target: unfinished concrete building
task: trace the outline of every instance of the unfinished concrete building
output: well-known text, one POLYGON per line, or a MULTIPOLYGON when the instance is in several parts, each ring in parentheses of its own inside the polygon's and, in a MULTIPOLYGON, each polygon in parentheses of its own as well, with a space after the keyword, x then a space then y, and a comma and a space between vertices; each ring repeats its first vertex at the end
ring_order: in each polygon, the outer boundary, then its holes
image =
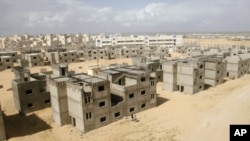
POLYGON ((133 65, 138 66, 140 68, 145 69, 143 70, 148 70, 150 72, 150 76, 156 79, 156 82, 162 82, 163 78, 163 70, 161 68, 160 60, 158 59, 154 59, 143 57, 138 56, 136 57, 132 57, 132 61, 133 65))
POLYGON ((85 56, 87 60, 94 60, 101 59, 108 60, 110 59, 109 54, 105 48, 87 48, 85 51, 85 56))
POLYGON ((110 85, 111 99, 112 105, 111 109, 113 108, 117 110, 117 111, 120 110, 121 114, 121 116, 128 116, 146 109, 151 108, 156 106, 156 83, 155 78, 150 77, 150 73, 148 71, 136 69, 126 68, 117 68, 113 67, 112 69, 106 69, 102 70, 99 72, 99 76, 110 81, 110 85))
POLYGON ((204 89, 204 70, 205 72, 204 62, 200 61, 193 60, 191 61, 182 61, 177 64, 177 90, 180 90, 178 91, 183 92, 189 94, 193 94, 198 92, 204 89))
POLYGON ((163 89, 169 91, 175 91, 179 90, 177 88, 177 65, 178 61, 174 60, 173 61, 169 61, 163 62, 162 66, 163 68, 163 89))
POLYGON ((200 61, 196 59, 194 60, 175 60, 167 61, 163 63, 163 80, 164 90, 177 91, 183 92, 189 94, 193 94, 198 92, 204 89, 204 83, 205 69, 205 65, 203 61, 200 61))
POLYGON ((221 59, 223 58, 211 57, 207 57, 202 60, 205 62, 205 74, 204 83, 209 86, 215 86, 224 82, 224 78, 225 70, 226 63, 221 59))
POLYGON ((51 98, 54 120, 61 126, 70 123, 82 132, 86 132, 103 126, 120 119, 125 116, 129 116, 140 111, 156 106, 156 84, 155 79, 150 77, 148 72, 144 70, 136 70, 112 66, 117 70, 111 70, 110 68, 102 70, 98 73, 100 77, 91 76, 83 73, 77 74, 69 73, 68 68, 66 64, 61 64, 54 67, 53 66, 54 74, 50 76, 49 82, 51 94, 51 98))
POLYGON ((109 54, 105 48, 100 48, 102 49, 98 49, 99 54, 98 58, 102 60, 109 60, 110 59, 109 54))
POLYGON ((85 60, 84 51, 83 50, 79 50, 77 51, 77 55, 78 57, 80 62, 85 60))
POLYGON ((226 76, 232 78, 238 78, 249 72, 249 60, 250 58, 248 57, 232 56, 228 57, 226 57, 225 60, 227 61, 226 70, 226 76))
POLYGON ((57 51, 55 50, 46 51, 45 54, 46 57, 50 63, 50 64, 65 63, 70 63, 79 62, 81 57, 83 56, 83 54, 82 52, 81 54, 82 56, 79 56, 79 52, 74 50, 69 51, 65 51, 67 50, 62 48, 61 49, 57 51))
POLYGON ((59 57, 58 58, 58 53, 54 52, 45 52, 46 61, 47 60, 51 63, 49 64, 54 64, 58 63, 59 57), (56 55, 57 55, 57 56, 56 57, 56 55))
POLYGON ((7 51, 5 52, 0 52, 0 57, 3 56, 10 56, 12 58, 13 62, 16 62, 18 58, 19 60, 20 56, 18 56, 17 52, 13 51, 7 51))
POLYGON ((142 55, 142 47, 130 46, 122 46, 124 47, 119 47, 115 48, 115 54, 116 58, 129 58, 135 56, 142 55))
POLYGON ((51 103, 54 121, 60 126, 62 126, 70 123, 68 105, 68 98, 67 94, 66 83, 69 79, 68 65, 66 64, 54 64, 53 66, 52 64, 53 71, 53 75, 51 75, 48 81, 49 87, 51 94, 50 93, 51 99, 51 103))
POLYGON ((105 47, 105 49, 109 55, 109 59, 115 59, 116 58, 115 51, 115 47, 105 47))
POLYGON ((156 47, 156 49, 155 54, 164 56, 165 57, 169 57, 170 55, 168 49, 168 47, 160 46, 156 47))
POLYGON ((4 127, 3 114, 1 108, 1 104, 0 107, 0 141, 2 141, 6 140, 5 125, 4 127))
POLYGON ((94 77, 84 74, 76 74, 66 83, 67 87, 68 99, 68 106, 71 124, 81 131, 86 132, 97 128, 108 124, 112 121, 110 117, 110 107, 111 103, 110 98, 110 89, 109 82, 106 80, 100 78, 94 77))
POLYGON ((70 63, 79 62, 79 60, 78 56, 77 51, 69 51, 65 52, 60 52, 59 56, 59 60, 58 63, 70 63))
POLYGON ((0 71, 2 67, 2 69, 8 69, 13 68, 13 58, 10 56, 0 56, 0 64, 1 62, 0 66, 0 68, 1 66, 0 71))
POLYGON ((35 73, 30 73, 30 71, 21 67, 15 67, 14 66, 13 71, 15 75, 15 78, 12 82, 13 96, 15 107, 18 111, 25 114, 34 111, 42 109, 48 107, 50 107, 50 93, 48 90, 47 86, 46 75, 45 74, 35 73))
POLYGON ((33 53, 29 54, 25 54, 24 59, 25 60, 28 62, 28 66, 30 67, 39 66, 44 66, 44 61, 43 57, 41 53, 33 53))

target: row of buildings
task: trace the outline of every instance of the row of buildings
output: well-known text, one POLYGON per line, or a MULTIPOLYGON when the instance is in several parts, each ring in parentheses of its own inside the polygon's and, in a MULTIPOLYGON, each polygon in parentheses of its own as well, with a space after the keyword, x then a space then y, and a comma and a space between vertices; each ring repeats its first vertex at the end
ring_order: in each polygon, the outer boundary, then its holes
POLYGON ((67 124, 71 124, 83 132, 86 132, 108 124, 119 119, 156 106, 157 99, 156 88, 156 79, 150 76, 150 71, 138 67, 125 65, 113 65, 100 69, 97 76, 93 76, 83 73, 76 74, 68 70, 67 64, 58 64, 53 66, 53 72, 44 72, 44 74, 40 74, 36 73, 32 74, 28 70, 21 67, 14 67, 13 71, 15 75, 15 80, 12 81, 12 85, 14 97, 14 102, 16 109, 22 113, 27 113, 47 107, 52 106, 53 116, 56 123, 61 126, 67 124))
MULTIPOLYGON (((74 72, 68 70, 67 62, 59 63, 55 60, 52 66, 53 72, 43 71, 40 73, 32 73, 23 67, 13 67, 13 71, 15 78, 12 82, 13 96, 16 109, 23 114, 28 113, 48 107, 52 107, 53 117, 56 123, 61 126, 68 124, 72 125, 83 132, 86 132, 108 124, 120 119, 125 116, 129 116, 136 113, 157 106, 157 101, 156 86, 157 82, 163 81, 163 89, 169 91, 178 91, 190 94, 196 93, 202 90, 207 86, 214 86, 223 83, 224 77, 234 78, 238 78, 250 72, 250 51, 246 48, 242 48, 223 50, 219 48, 202 49, 194 48, 187 48, 187 52, 201 52, 201 54, 197 54, 183 58, 174 59, 165 57, 153 56, 149 57, 143 56, 132 57, 133 66, 129 66, 126 64, 115 64, 105 67, 99 68, 98 66, 90 67, 88 74, 84 73, 75 74, 74 72)), ((63 50, 50 52, 59 53, 64 52, 63 50)))
POLYGON ((204 49, 192 47, 187 49, 187 53, 192 55, 186 55, 189 57, 178 59, 172 59, 165 61, 164 60, 162 64, 163 68, 163 77, 164 75, 163 81, 164 89, 171 91, 178 91, 191 94, 196 93, 202 90, 207 87, 217 85, 222 83, 225 77, 228 77, 233 79, 242 77, 250 72, 250 50, 247 48, 222 49, 218 48, 214 48, 204 49))
POLYGON ((42 66, 59 63, 73 63, 88 60, 106 60, 118 58, 130 58, 134 56, 140 56, 151 57, 156 56, 160 58, 168 57, 174 52, 173 50, 177 51, 178 49, 177 47, 155 46, 149 46, 151 47, 143 46, 125 46, 121 47, 88 47, 82 48, 78 50, 68 50, 65 48, 52 48, 44 50, 39 49, 35 50, 24 50, 20 53, 15 51, 0 52, 0 70, 11 68, 17 64, 24 66, 31 67, 38 66, 42 66))
POLYGON ((173 91, 178 91, 190 94, 193 94, 198 92, 204 89, 206 85, 210 86, 214 86, 223 82, 224 78, 224 72, 226 69, 226 61, 223 61, 222 58, 219 58, 215 56, 206 56, 198 58, 182 59, 178 59, 166 61, 163 64, 163 86, 164 90, 173 91))
POLYGON ((18 49, 27 48, 40 48, 64 46, 65 47, 76 47, 85 45, 89 45, 97 47, 116 46, 142 45, 145 46, 165 45, 170 46, 177 46, 181 45, 182 41, 182 35, 168 35, 164 34, 146 35, 133 35, 111 34, 101 34, 97 35, 77 34, 57 34, 41 35, 33 36, 26 34, 24 35, 17 35, 6 37, 4 37, 0 38, 0 49, 7 48, 14 48, 18 49))

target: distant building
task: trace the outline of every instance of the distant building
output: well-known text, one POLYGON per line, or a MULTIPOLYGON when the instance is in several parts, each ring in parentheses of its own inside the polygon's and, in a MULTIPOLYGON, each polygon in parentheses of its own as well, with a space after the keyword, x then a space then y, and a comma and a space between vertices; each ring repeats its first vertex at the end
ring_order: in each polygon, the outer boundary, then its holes
POLYGON ((168 35, 159 34, 155 35, 132 35, 128 36, 120 35, 101 35, 95 36, 96 45, 97 47, 112 46, 123 46, 136 45, 153 46, 157 45, 174 46, 178 46, 182 45, 182 35, 168 35))

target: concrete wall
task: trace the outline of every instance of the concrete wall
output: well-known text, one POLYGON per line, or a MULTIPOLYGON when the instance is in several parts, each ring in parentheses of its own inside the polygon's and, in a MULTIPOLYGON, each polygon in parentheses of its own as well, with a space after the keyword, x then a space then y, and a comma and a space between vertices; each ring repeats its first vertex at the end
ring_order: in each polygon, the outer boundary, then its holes
POLYGON ((30 74, 30 72, 20 67, 19 67, 12 69, 15 74, 15 80, 12 80, 13 98, 16 109, 20 112, 24 113, 24 114, 38 110, 51 106, 50 101, 50 94, 47 88, 46 78, 45 75, 35 74, 30 74))
POLYGON ((92 88, 89 89, 89 87, 85 87, 87 83, 82 84, 83 86, 75 84, 75 83, 68 82, 67 85, 68 100, 69 108, 69 114, 73 122, 75 121, 76 122, 71 124, 83 132, 87 132, 88 131, 105 125, 111 122, 109 118, 110 106, 111 105, 110 100, 110 94, 109 85, 108 81, 104 80, 101 82, 90 84, 92 88), (104 90, 100 91, 98 90, 99 86, 104 86, 104 90), (90 97, 90 101, 86 102, 85 98, 90 97), (91 113, 91 117, 89 117, 89 113, 91 113), (105 121, 101 121, 101 119, 105 119, 105 121), (99 104, 104 103, 104 106, 99 104), (90 92, 92 93, 87 93, 90 92))
POLYGON ((50 101, 50 93, 45 91, 39 91, 41 90, 40 88, 39 81, 29 81, 25 83, 18 83, 18 81, 13 80, 12 83, 13 93, 14 103, 17 110, 25 114, 31 112, 45 108, 51 106, 50 101))
POLYGON ((178 90, 185 93, 191 94, 199 92, 199 91, 204 89, 204 78, 205 72, 204 62, 200 61, 190 60, 186 60, 188 61, 168 61, 163 63, 163 86, 164 90, 174 91, 178 90))
POLYGON ((66 81, 58 82, 53 80, 49 80, 49 86, 51 94, 51 103, 53 115, 53 117, 55 121, 59 126, 64 126, 62 125, 68 124, 70 123, 70 119, 68 109, 68 100, 66 88, 66 81))
POLYGON ((163 89, 165 90, 172 91, 176 91, 177 89, 177 62, 165 62, 165 64, 164 62, 162 66, 163 68, 163 89))
POLYGON ((0 62, 3 68, 4 69, 8 69, 13 68, 13 63, 14 61, 12 57, 10 56, 0 56, 0 62))
POLYGON ((204 78, 205 84, 212 86, 214 86, 218 84, 223 83, 224 79, 223 81, 224 75, 224 63, 221 58, 216 58, 218 59, 214 58, 216 59, 209 59, 211 60, 207 59, 203 61, 205 61, 205 80, 204 78))
POLYGON ((236 78, 238 78, 249 72, 249 58, 242 58, 239 56, 231 56, 224 59, 227 61, 226 70, 227 73, 226 74, 227 77, 236 78))

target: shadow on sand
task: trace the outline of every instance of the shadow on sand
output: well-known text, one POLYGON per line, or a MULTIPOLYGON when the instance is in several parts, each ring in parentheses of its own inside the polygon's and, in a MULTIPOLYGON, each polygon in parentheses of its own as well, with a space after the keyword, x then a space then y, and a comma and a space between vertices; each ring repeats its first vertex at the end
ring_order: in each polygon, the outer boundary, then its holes
POLYGON ((51 129, 51 126, 49 125, 37 116, 38 115, 33 114, 26 116, 27 115, 18 114, 7 116, 4 113, 3 115, 4 121, 6 133, 8 139, 15 137, 17 137, 34 134, 35 133, 46 130, 51 129))
POLYGON ((168 101, 170 100, 162 97, 159 97, 159 94, 157 94, 157 106, 159 106, 164 103, 168 101))

